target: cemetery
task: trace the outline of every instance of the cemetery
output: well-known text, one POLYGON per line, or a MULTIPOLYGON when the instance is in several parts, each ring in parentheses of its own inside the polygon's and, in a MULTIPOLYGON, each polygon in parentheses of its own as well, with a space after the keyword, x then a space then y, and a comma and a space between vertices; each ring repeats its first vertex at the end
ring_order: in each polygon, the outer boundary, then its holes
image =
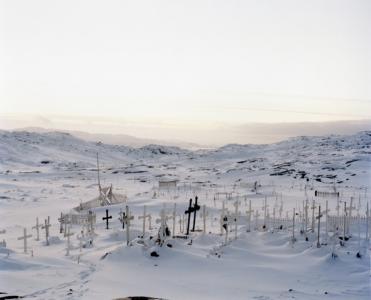
MULTIPOLYGON (((105 149, 98 154, 102 161, 97 164, 96 145, 91 144, 89 159, 81 156, 75 170, 18 164, 19 169, 37 168, 41 173, 5 173, 9 165, 3 165, 0 176, 1 192, 12 200, 2 200, 2 217, 0 223, 0 292, 27 298, 46 299, 115 299, 133 296, 142 296, 172 299, 370 299, 369 275, 371 222, 369 185, 370 167, 369 155, 364 154, 352 171, 362 175, 350 179, 347 185, 330 180, 326 183, 316 181, 314 177, 308 180, 290 177, 270 176, 269 162, 264 172, 238 170, 242 158, 252 156, 249 151, 218 158, 214 173, 207 168, 221 153, 209 153, 210 158, 194 156, 193 160, 188 160, 189 152, 185 153, 179 167, 179 160, 163 154, 158 159, 158 165, 151 169, 152 175, 145 182, 134 180, 137 175, 112 172, 118 161, 125 166, 127 161, 105 159, 105 149), (170 170, 179 180, 159 184, 157 176, 165 171, 164 161, 168 165, 178 165, 170 170), (100 181, 114 183, 119 194, 126 195, 123 201, 115 201, 111 189, 103 189, 100 181), (86 205, 78 205, 96 194, 98 190, 100 200, 86 205), (65 184, 76 186, 73 191, 65 184)), ((138 151, 141 156, 141 164, 155 165, 154 161, 138 151)), ((308 162, 304 160, 295 166, 301 170, 308 162)), ((349 171, 345 170, 337 176, 347 178, 349 171)), ((338 164, 350 157, 336 159, 338 164)), ((306 173, 318 171, 308 167, 306 173)))

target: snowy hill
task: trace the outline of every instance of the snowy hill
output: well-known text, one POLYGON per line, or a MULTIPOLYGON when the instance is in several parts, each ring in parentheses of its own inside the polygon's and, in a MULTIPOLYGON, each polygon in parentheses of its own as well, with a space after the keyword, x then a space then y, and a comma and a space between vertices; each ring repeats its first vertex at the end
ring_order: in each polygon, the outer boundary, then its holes
POLYGON ((130 296, 152 296, 167 299, 342 299, 369 299, 369 245, 366 239, 365 207, 369 198, 371 171, 371 131, 347 136, 297 137, 276 144, 258 145, 227 145, 217 149, 192 151, 174 147, 152 144, 138 148, 85 141, 68 133, 54 132, 0 131, 0 202, 2 215, 0 222, 0 277, 0 291, 10 296, 19 295, 29 299, 114 299, 130 296), (88 234, 86 225, 71 225, 70 229, 75 234, 69 239, 61 233, 59 219, 62 213, 69 213, 75 207, 98 196, 96 157, 98 152, 100 163, 100 180, 103 187, 113 187, 114 193, 128 195, 127 205, 133 218, 130 222, 129 239, 119 220, 126 204, 117 204, 93 208, 96 218, 94 242, 82 245, 82 234, 88 234), (338 211, 342 225, 344 202, 353 208, 353 218, 349 218, 350 235, 346 244, 341 245, 331 219, 321 220, 321 231, 317 236, 317 209, 328 206, 331 217, 335 218, 338 211), (184 238, 189 199, 197 196, 202 209, 195 222, 195 231, 184 238), (169 218, 176 217, 167 224, 180 238, 169 236, 161 248, 155 241, 159 235, 162 209, 169 218), (48 246, 46 242, 46 231, 40 228, 40 239, 36 239, 36 217, 44 225, 49 216, 51 224, 48 246), (160 189, 158 181, 164 179, 179 179, 177 189, 160 189), (152 225, 147 225, 142 239, 144 204, 151 215, 152 225), (225 212, 235 223, 228 228, 229 237, 221 226, 225 212), (20 239, 25 229, 34 236, 28 239, 28 252, 24 253, 24 243, 20 239), (315 196, 317 190, 326 193, 337 192, 339 197, 320 198, 315 196), (313 223, 307 218, 304 229, 304 212, 305 198, 313 223), (354 216, 360 212, 362 222, 358 227, 354 216), (108 229, 104 218, 107 214, 112 215, 108 229), (247 213, 251 204, 253 215, 247 213), (319 237, 322 242, 318 248, 317 241, 319 237))

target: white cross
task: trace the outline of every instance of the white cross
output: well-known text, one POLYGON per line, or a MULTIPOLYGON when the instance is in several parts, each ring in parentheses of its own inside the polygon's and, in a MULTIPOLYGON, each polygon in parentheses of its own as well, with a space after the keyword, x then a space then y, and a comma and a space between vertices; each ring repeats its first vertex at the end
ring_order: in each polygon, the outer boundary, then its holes
POLYGON ((267 207, 268 209, 269 205, 267 205, 267 198, 265 195, 264 204, 262 208, 263 211, 264 209, 264 222, 263 227, 265 231, 267 227, 266 221, 267 217, 267 207))
POLYGON ((368 245, 369 237, 369 204, 367 201, 366 208, 366 241, 368 245))
POLYGON ((292 232, 292 242, 293 244, 296 240, 295 235, 295 213, 296 215, 295 210, 295 208, 293 208, 293 222, 292 226, 293 224, 292 229, 293 227, 292 232))
POLYGON ((39 220, 37 216, 36 221, 36 225, 32 227, 32 229, 36 229, 37 237, 36 236, 36 241, 39 241, 39 228, 42 228, 42 226, 43 225, 39 224, 39 220))
POLYGON ((66 256, 69 256, 71 247, 70 238, 70 237, 75 234, 70 231, 70 226, 69 226, 65 235, 66 235, 67 239, 67 245, 66 252, 66 256))
POLYGON ((45 224, 40 228, 45 229, 45 233, 46 243, 47 247, 49 244, 49 227, 51 226, 50 221, 50 217, 49 215, 47 219, 45 219, 45 224))
POLYGON ((135 219, 134 218, 130 213, 129 208, 130 207, 126 206, 126 214, 123 218, 123 220, 126 226, 126 231, 127 245, 129 245, 130 239, 130 228, 129 228, 131 224, 131 220, 135 219))
POLYGON ((156 223, 161 225, 160 226, 159 232, 160 246, 165 241, 166 237, 166 226, 167 228, 166 222, 168 218, 166 215, 165 207, 163 207, 163 208, 160 212, 160 218, 158 219, 156 219, 156 223))
POLYGON ((235 224, 235 239, 237 239, 237 228, 238 224, 237 220, 238 222, 239 212, 239 202, 238 200, 234 202, 235 212, 233 216, 232 215, 233 219, 233 220, 235 224))
POLYGON ((318 225, 317 240, 317 248, 320 248, 321 247, 320 240, 320 220, 323 216, 323 214, 321 212, 321 207, 319 204, 318 209, 319 209, 318 212, 318 216, 317 214, 316 218, 318 221, 318 225))
POLYGON ((30 235, 27 235, 27 230, 25 227, 23 231, 23 235, 22 237, 18 237, 18 240, 23 240, 24 242, 24 253, 27 253, 27 238, 28 238, 32 237, 31 233, 30 235))
POLYGON ((251 200, 249 200, 249 210, 246 211, 246 213, 248 217, 248 228, 247 232, 250 232, 251 230, 251 217, 254 210, 252 210, 251 204, 251 200))
POLYGON ((258 228, 258 219, 260 215, 258 209, 256 209, 255 212, 255 217, 254 215, 255 219, 255 230, 259 229, 258 228))
POLYGON ((138 216, 139 221, 140 220, 143 219, 143 224, 142 235, 143 239, 145 235, 146 221, 147 217, 149 219, 149 223, 151 219, 151 215, 150 214, 146 214, 146 205, 144 205, 143 210, 143 214, 142 216, 138 216))
POLYGON ((203 209, 202 216, 201 216, 203 220, 203 233, 206 234, 206 221, 208 214, 208 212, 206 210, 206 205, 203 205, 203 209))
POLYGON ((352 213, 353 209, 357 209, 355 208, 357 207, 353 206, 353 197, 351 197, 350 202, 350 206, 347 208, 349 212, 348 216, 348 220, 347 225, 346 233, 349 234, 350 221, 352 217, 352 213))
MULTIPOLYGON (((280 219, 282 218, 283 208, 283 202, 281 199, 279 211, 279 215, 280 219)), ((281 196, 282 198, 282 193, 281 196)))
POLYGON ((171 218, 172 222, 172 234, 173 238, 175 235, 175 231, 176 217, 176 203, 174 203, 174 206, 173 211, 171 215, 166 217, 166 220, 170 220, 171 218))
POLYGON ((312 210, 312 225, 311 227, 313 233, 315 230, 315 213, 314 211, 317 206, 316 207, 315 200, 314 201, 313 199, 311 208, 312 210))

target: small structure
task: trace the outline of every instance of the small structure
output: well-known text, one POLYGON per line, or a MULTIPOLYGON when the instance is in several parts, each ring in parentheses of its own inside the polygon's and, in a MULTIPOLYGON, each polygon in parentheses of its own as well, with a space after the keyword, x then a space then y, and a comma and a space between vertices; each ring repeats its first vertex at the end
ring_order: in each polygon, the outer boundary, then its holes
POLYGON ((99 196, 89 201, 84 202, 80 203, 80 205, 74 208, 74 209, 78 211, 87 210, 97 207, 123 203, 127 201, 127 196, 122 194, 118 194, 113 192, 113 188, 112 183, 110 186, 106 187, 102 187, 100 181, 100 180, 99 158, 97 153, 97 168, 98 184, 98 188, 99 196))
POLYGON ((173 179, 163 179, 159 180, 159 189, 176 189, 177 185, 177 184, 179 180, 173 179))

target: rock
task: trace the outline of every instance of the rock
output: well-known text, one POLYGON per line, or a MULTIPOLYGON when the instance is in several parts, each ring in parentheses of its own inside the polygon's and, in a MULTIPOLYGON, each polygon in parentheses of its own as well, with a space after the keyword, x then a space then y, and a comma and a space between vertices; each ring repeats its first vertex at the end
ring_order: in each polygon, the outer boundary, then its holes
POLYGON ((155 251, 153 251, 150 253, 151 257, 159 257, 159 254, 155 251))

